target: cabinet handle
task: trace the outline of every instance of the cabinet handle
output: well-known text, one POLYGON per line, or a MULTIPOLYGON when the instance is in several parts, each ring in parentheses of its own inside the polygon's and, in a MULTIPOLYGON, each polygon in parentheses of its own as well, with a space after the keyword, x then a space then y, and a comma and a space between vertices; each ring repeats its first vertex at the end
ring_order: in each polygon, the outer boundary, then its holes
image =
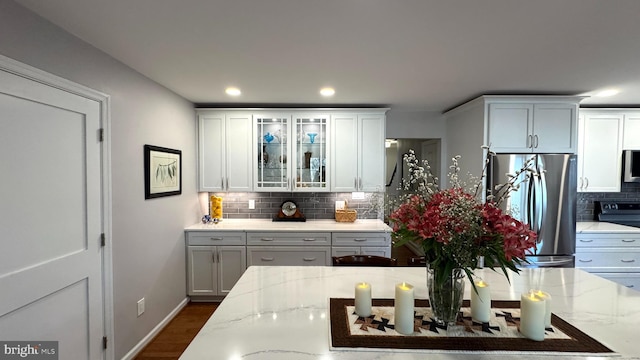
POLYGON ((538 135, 534 135, 535 143, 535 148, 538 148, 539 143, 538 140, 538 135))
POLYGON ((354 187, 357 191, 358 185, 358 180, 356 176, 354 179, 354 187))
POLYGON ((533 148, 533 144, 532 135, 528 135, 527 138, 527 148, 533 148))
POLYGON ((634 288, 634 285, 627 285, 628 288, 634 288))
POLYGON ((579 182, 579 189, 583 189, 583 182, 584 182, 582 177, 580 177, 579 182))
POLYGON ((359 188, 357 189, 362 190, 362 179, 360 176, 359 181, 359 188))
POLYGON ((307 262, 311 261, 315 261, 316 259, 316 257, 308 257, 310 258, 305 257, 305 258, 302 259, 307 262))
POLYGON ((221 189, 225 190, 224 189, 224 177, 221 177, 221 189))
POLYGON ((269 258, 265 257, 261 257, 261 260, 264 261, 272 261, 275 259, 271 257, 269 258))
POLYGON ((272 241, 275 239, 273 238, 262 238, 259 240, 264 241, 272 241))
POLYGON ((216 254, 215 250, 212 254, 212 262, 215 263, 216 263, 216 254))
POLYGON ((301 240, 306 241, 316 241, 316 239, 314 238, 304 238, 301 240))
POLYGON ((210 237, 210 240, 216 241, 220 241, 224 239, 217 237, 210 237))
POLYGON ((581 239, 578 241, 588 243, 593 242, 593 240, 591 239, 581 239))
POLYGON ((229 190, 229 181, 227 176, 226 181, 226 185, 225 190, 229 190))
POLYGON ((594 261, 591 259, 585 260, 583 259, 579 259, 579 262, 588 263, 594 261))
POLYGON ((633 259, 627 260, 621 259, 621 262, 626 263, 632 263, 636 261, 633 259))
POLYGON ((622 242, 630 243, 635 242, 635 239, 622 239, 622 242))
POLYGON ((365 238, 354 238, 353 240, 357 242, 364 242, 368 240, 365 238))
POLYGON ((221 262, 220 257, 220 251, 215 252, 217 253, 217 260, 219 264, 221 262))
POLYGON ((587 177, 583 178, 585 179, 585 185, 584 189, 587 189, 589 185, 589 181, 587 177))

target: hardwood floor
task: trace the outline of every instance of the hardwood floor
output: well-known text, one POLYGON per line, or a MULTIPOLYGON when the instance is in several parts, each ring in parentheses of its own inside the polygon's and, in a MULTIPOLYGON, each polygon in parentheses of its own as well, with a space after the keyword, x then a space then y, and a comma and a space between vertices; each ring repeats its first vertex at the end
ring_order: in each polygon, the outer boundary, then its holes
POLYGON ((198 303, 190 302, 144 349, 137 355, 136 360, 149 360, 156 359, 161 360, 174 359, 178 359, 198 332, 217 308, 218 303, 198 303))
MULTIPOLYGON (((195 303, 191 302, 137 355, 136 360, 151 360, 155 359, 159 360, 178 359, 198 332, 217 308, 218 303, 195 303)), ((398 266, 406 266, 408 257, 416 256, 411 250, 403 246, 392 248, 392 256, 398 260, 398 266)))

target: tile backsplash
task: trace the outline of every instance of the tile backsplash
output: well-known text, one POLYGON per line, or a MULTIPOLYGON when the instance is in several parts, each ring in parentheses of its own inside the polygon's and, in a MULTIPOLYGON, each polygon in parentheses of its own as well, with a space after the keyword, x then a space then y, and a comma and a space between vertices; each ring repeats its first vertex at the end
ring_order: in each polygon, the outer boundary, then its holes
POLYGON ((321 219, 334 219, 335 205, 336 200, 347 201, 348 208, 357 210, 359 219, 382 219, 381 201, 383 197, 381 193, 365 193, 365 200, 352 200, 352 193, 328 193, 324 192, 312 193, 244 192, 240 193, 213 193, 209 195, 215 195, 223 198, 223 219, 271 219, 276 215, 281 204, 286 200, 294 200, 302 212, 308 220, 321 219), (249 209, 249 200, 255 200, 255 209, 249 209))
POLYGON ((640 202, 640 183, 622 183, 621 185, 621 192, 617 192, 613 193, 609 192, 605 193, 590 192, 582 193, 578 193, 577 208, 577 221, 594 221, 594 201, 615 201, 640 202))

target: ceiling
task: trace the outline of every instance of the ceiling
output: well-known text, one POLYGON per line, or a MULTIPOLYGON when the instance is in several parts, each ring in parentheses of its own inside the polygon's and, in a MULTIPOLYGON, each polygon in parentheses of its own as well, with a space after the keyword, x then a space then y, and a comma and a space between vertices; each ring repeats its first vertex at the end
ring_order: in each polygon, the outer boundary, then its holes
POLYGON ((238 0, 15 0, 21 4, 171 90, 197 104, 251 105, 342 106, 380 105, 408 111, 444 111, 482 94, 592 94, 596 91, 612 87, 620 89, 618 96, 604 98, 591 97, 583 101, 583 106, 640 106, 640 0, 238 0), (230 98, 223 90, 229 86, 240 87, 242 96, 230 98), (330 98, 321 98, 319 88, 333 86, 337 92, 330 98))

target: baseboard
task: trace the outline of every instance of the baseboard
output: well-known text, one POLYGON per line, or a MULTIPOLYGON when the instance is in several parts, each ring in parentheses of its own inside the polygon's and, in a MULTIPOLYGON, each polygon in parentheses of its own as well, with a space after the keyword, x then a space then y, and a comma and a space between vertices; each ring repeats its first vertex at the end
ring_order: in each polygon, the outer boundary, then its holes
POLYGON ((131 360, 135 358, 154 338, 189 302, 189 298, 187 297, 182 301, 157 325, 137 344, 126 354, 122 358, 122 360, 131 360))

